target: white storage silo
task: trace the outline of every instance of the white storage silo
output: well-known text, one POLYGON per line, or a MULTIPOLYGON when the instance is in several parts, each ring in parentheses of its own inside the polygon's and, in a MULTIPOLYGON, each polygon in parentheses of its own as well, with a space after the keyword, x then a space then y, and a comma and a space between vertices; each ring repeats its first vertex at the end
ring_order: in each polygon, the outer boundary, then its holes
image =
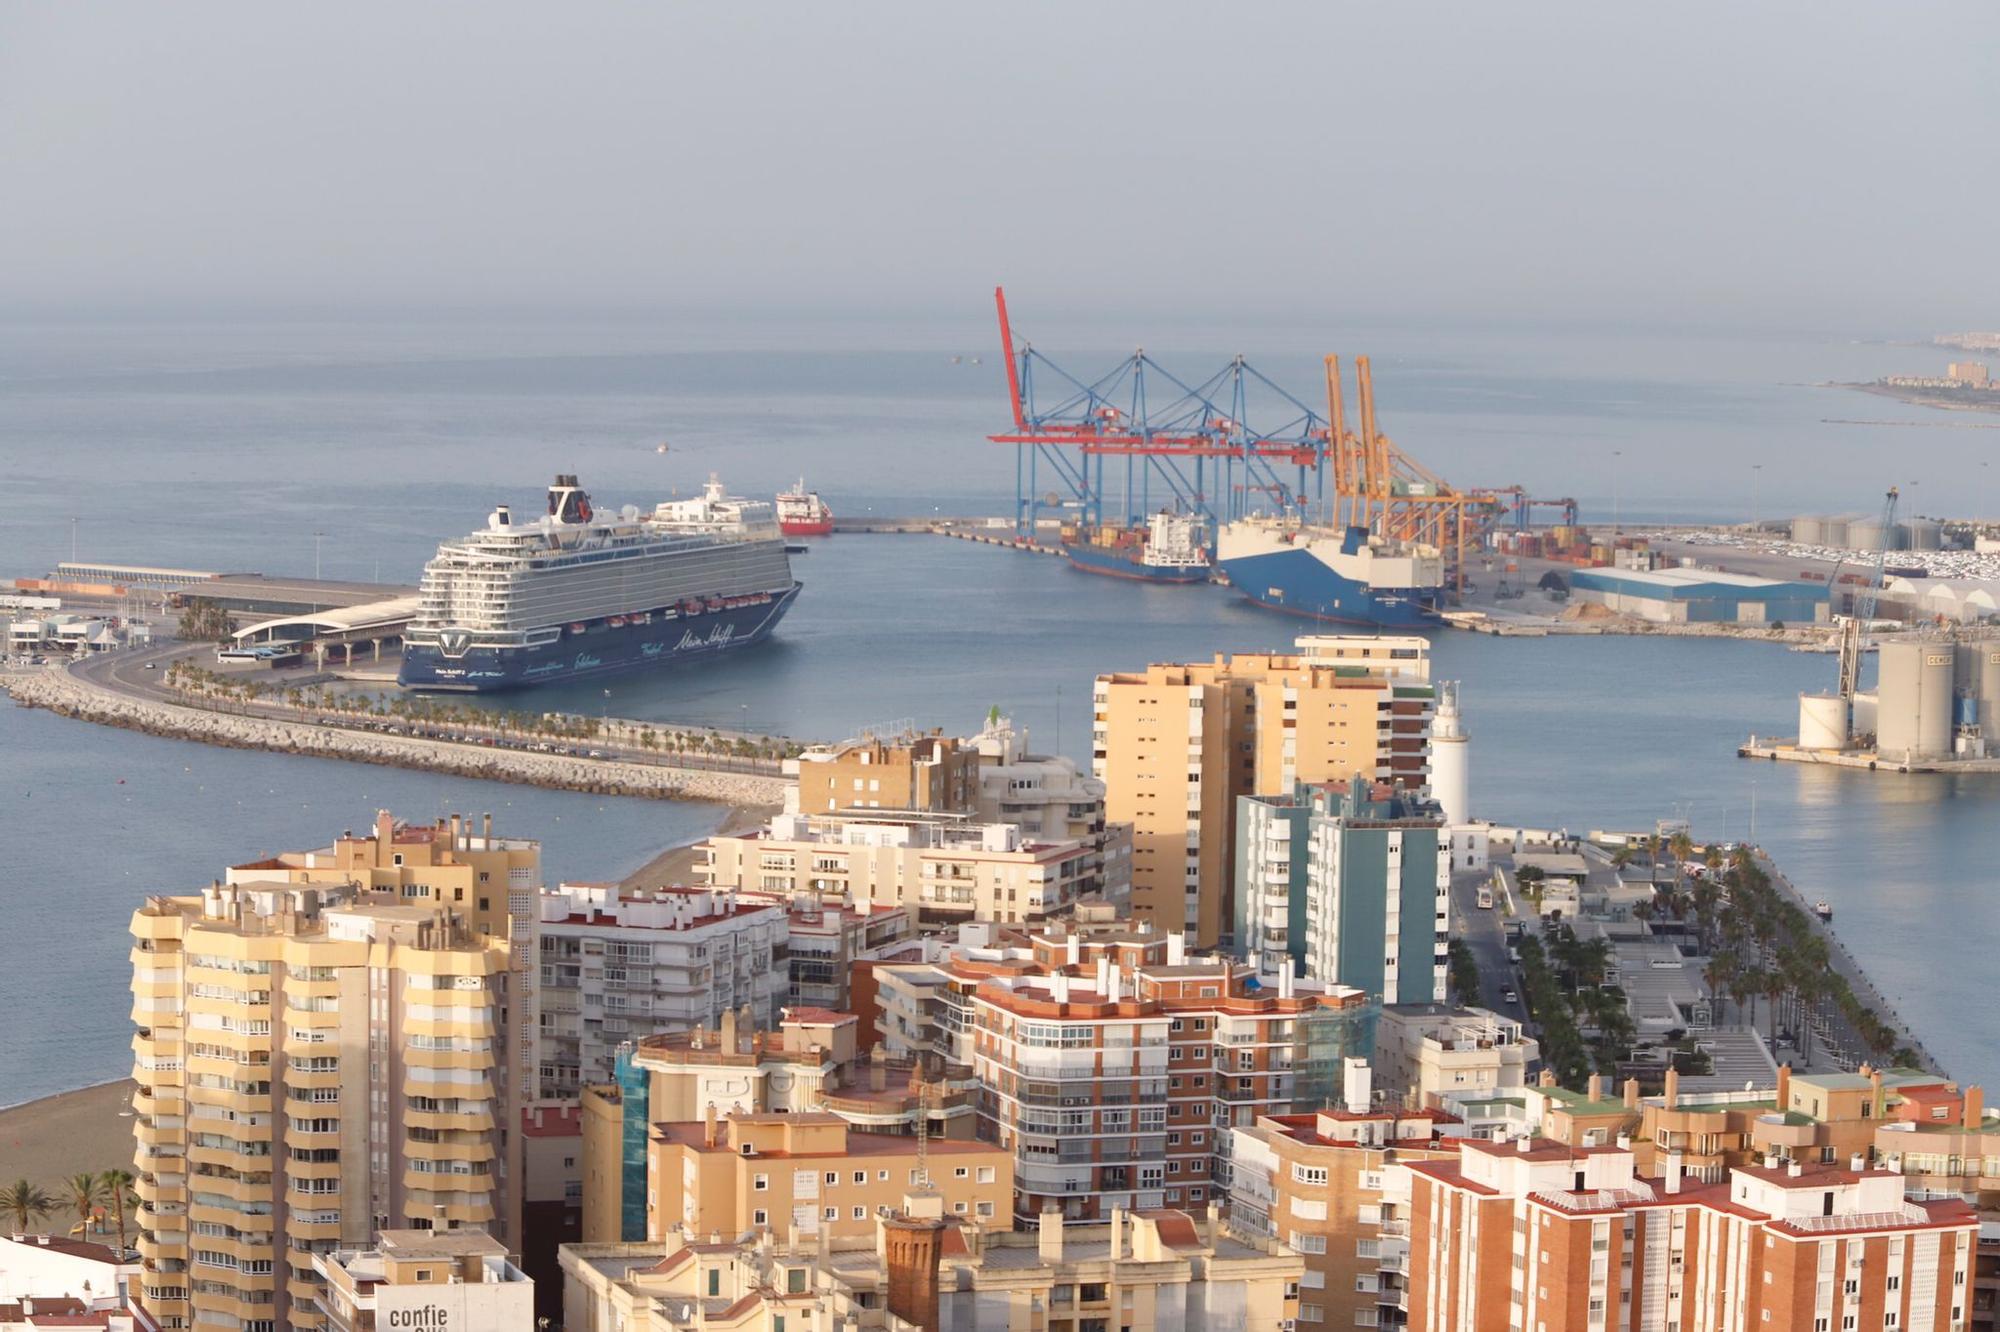
POLYGON ((1807 750, 1843 750, 1848 742, 1848 701, 1836 693, 1801 693, 1800 700, 1798 747, 1807 750))
POLYGON ((1878 716, 1878 694, 1873 691, 1857 691, 1851 702, 1849 727, 1850 737, 1872 736, 1876 733, 1878 716))
POLYGON ((1971 690, 1978 701, 1978 718, 1986 736, 2000 736, 2000 642, 1989 640, 1971 645, 1980 656, 1976 681, 1971 690))
POLYGON ((1817 515, 1801 515, 1792 519, 1790 526, 1792 540, 1798 544, 1816 545, 1821 544, 1823 537, 1823 519, 1817 515))
POLYGON ((1918 517, 1910 520, 1905 526, 1907 533, 1907 549, 1919 551, 1935 551, 1942 548, 1942 530, 1939 523, 1929 518, 1918 517))
POLYGON ((1849 545, 1849 535, 1850 519, 1843 516, 1832 515, 1821 518, 1821 543, 1830 547, 1843 548, 1849 545))
POLYGON ((1878 653, 1878 674, 1877 751, 1885 756, 1899 756, 1917 748, 1920 681, 1923 654, 1927 645, 1913 642, 1882 643, 1878 653))
POLYGON ((1905 534, 1901 524, 1892 524, 1886 529, 1878 519, 1865 518, 1849 522, 1846 527, 1846 546, 1858 551, 1902 550, 1905 534))
POLYGON ((1951 644, 1931 643, 1922 645, 1919 685, 1916 752, 1923 756, 1945 755, 1951 752, 1956 698, 1953 689, 1954 652, 1951 644))

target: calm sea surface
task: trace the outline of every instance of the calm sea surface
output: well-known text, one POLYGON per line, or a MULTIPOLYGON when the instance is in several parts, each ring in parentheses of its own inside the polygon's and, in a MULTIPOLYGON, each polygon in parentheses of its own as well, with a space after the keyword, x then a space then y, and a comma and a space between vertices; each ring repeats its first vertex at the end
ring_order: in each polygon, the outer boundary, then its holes
MULTIPOLYGON (((0 327, 0 575, 43 573, 76 545, 83 558, 311 574, 318 531, 324 576, 411 581, 440 538, 469 530, 501 499, 533 509, 550 472, 578 471, 601 503, 649 502, 719 470, 734 489, 769 493, 803 473, 841 513, 1002 512, 1013 494, 1012 454, 979 441, 1004 412, 996 358, 978 343, 891 354, 810 351, 812 331, 771 338, 772 351, 697 352, 643 329, 0 327)), ((1833 902, 1842 939, 1955 1075, 2000 1082, 2000 1019, 1988 994, 1986 953, 2000 932, 2000 778, 1893 778, 1739 761, 1732 749, 1750 731, 1788 732, 1798 690, 1830 684, 1832 660, 1732 642, 1437 637, 1436 673, 1465 681, 1479 815, 1584 830, 1685 813, 1709 836, 1756 834, 1805 892, 1833 902)), ((177 744, 0 707, 0 994, 0 1105, 121 1074, 129 1051, 124 922, 144 893, 193 889, 229 862, 324 841, 388 806, 409 817, 491 809, 504 830, 542 837, 551 876, 607 877, 714 825, 717 810, 583 797, 177 744)), ((1929 366, 1930 350, 1819 339, 1474 338, 1374 338, 1387 429, 1451 476, 1578 496, 1594 514, 1634 516, 1863 508, 1887 481, 1902 484, 1918 510, 1962 515, 2000 511, 2000 487, 1982 463, 1991 432, 1821 424, 1822 418, 1926 420, 1912 408, 1801 384, 1929 366)), ((770 647, 737 658, 610 686, 616 713, 831 738, 902 720, 966 730, 996 704, 1052 748, 1087 753, 1090 679, 1099 671, 1288 643, 1297 626, 1208 588, 1146 588, 1074 574, 1058 562, 933 537, 835 537, 797 563, 808 589, 770 647)), ((1257 359, 1303 390, 1317 365, 1282 353, 1257 359)), ((542 694, 554 706, 603 707, 590 689, 542 694)))

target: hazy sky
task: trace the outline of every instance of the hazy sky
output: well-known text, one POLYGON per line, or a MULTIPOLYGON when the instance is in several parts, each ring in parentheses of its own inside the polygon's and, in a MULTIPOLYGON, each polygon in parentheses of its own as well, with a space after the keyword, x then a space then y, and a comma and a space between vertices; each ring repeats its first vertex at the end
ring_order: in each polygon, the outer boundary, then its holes
POLYGON ((947 3, 18 4, 0 0, 0 304, 10 309, 560 307, 934 313, 962 308, 1002 279, 1054 310, 1299 312, 1336 307, 1379 318, 1612 318, 1866 330, 2000 324, 1993 226, 2000 217, 2000 67, 1991 5, 1854 5, 947 3))

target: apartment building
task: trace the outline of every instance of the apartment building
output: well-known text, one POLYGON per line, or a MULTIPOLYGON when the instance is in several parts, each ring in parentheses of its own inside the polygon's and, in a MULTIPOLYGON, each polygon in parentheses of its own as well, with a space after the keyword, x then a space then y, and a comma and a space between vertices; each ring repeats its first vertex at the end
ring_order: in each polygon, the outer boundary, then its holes
POLYGON ((1298 1257, 1267 1239, 1239 1234, 1218 1220, 1213 1210, 1119 1212, 1101 1223, 1080 1225, 1052 1211, 1033 1232, 992 1232, 948 1213, 936 1192, 915 1191, 864 1235, 818 1235, 812 1243, 764 1233, 753 1240, 713 1240, 674 1233, 646 1243, 565 1246, 565 1326, 572 1332, 687 1332, 721 1326, 758 1332, 927 1332, 937 1329, 1044 1329, 1048 1332, 1217 1328, 1278 1329, 1292 1326, 1303 1265, 1298 1257))
POLYGON ((1288 793, 1302 783, 1344 783, 1357 775, 1422 791, 1428 782, 1427 737, 1434 700, 1425 639, 1307 637, 1293 654, 1240 654, 1206 663, 1152 665, 1145 672, 1099 676, 1094 687, 1093 774, 1106 785, 1106 818, 1132 825, 1132 910, 1165 928, 1182 929, 1197 948, 1216 947, 1232 929, 1237 803, 1241 796, 1288 793))
POLYGON ((1434 1002, 1445 999, 1451 862, 1449 840, 1439 808, 1399 788, 1355 777, 1347 783, 1297 786, 1286 796, 1247 796, 1239 800, 1234 937, 1267 982, 1282 970, 1362 989, 1390 1003, 1434 1002))
POLYGON ((788 969, 785 1006, 851 1012, 851 983, 855 963, 889 952, 916 935, 918 913, 914 906, 879 903, 860 905, 847 901, 824 901, 816 894, 794 899, 777 894, 741 893, 742 900, 764 899, 785 905, 788 917, 788 969))
POLYGON ((895 1208, 909 1190, 927 1186, 940 1196, 945 1213, 989 1225, 1004 1225, 1013 1199, 1013 1164, 1009 1152, 993 1144, 967 1140, 929 1141, 896 1134, 859 1132, 837 1115, 816 1111, 717 1114, 711 1105, 701 1121, 654 1123, 649 1142, 647 1182, 647 1239, 658 1239, 679 1225, 692 1233, 737 1236, 761 1228, 785 1233, 871 1236, 878 1211, 895 1208))
POLYGON ((143 1266, 140 1303, 160 1327, 225 1327, 248 1332, 319 1328, 324 1279, 314 1258, 367 1240, 386 1219, 438 1232, 477 1226, 519 1241, 520 1137, 504 1131, 518 1112, 515 1079, 503 1045, 514 994, 511 944, 505 935, 479 933, 456 909, 347 883, 268 880, 279 868, 238 867, 196 896, 149 898, 131 920, 138 1246, 143 1266))
POLYGON ((924 926, 946 925, 971 919, 1032 923, 1065 912, 1081 899, 1105 896, 1110 890, 1101 851, 1086 840, 1034 841, 1013 824, 975 821, 963 814, 885 813, 877 815, 778 815, 760 832, 715 835, 700 845, 696 876, 706 886, 723 890, 761 891, 794 899, 814 897, 833 902, 880 903, 914 908, 924 926))
POLYGON ((1441 1110, 1407 1109, 1374 1094, 1368 1062, 1352 1057, 1345 1061, 1342 1097, 1337 1103, 1309 1114, 1263 1116, 1253 1125, 1231 1129, 1230 1220, 1237 1229, 1281 1242, 1304 1259, 1297 1316, 1302 1330, 1382 1325, 1381 1295, 1397 1296, 1408 1250, 1407 1180, 1391 1169, 1395 1164, 1456 1157, 1457 1118, 1441 1110))
POLYGON ((1856 1162, 1830 1165, 1793 1161, 1731 1169, 1720 1183, 1705 1184, 1687 1177, 1678 1158, 1669 1154, 1658 1177, 1641 1175, 1628 1145, 1581 1147, 1524 1137, 1512 1143, 1463 1142, 1457 1159, 1397 1163, 1411 1178, 1408 1280, 1392 1308, 1419 1332, 1493 1332, 1524 1327, 1580 1332, 1609 1327, 1844 1329, 1956 1330, 1966 1324, 1978 1223, 1965 1202, 1913 1200, 1901 1176, 1856 1162))
POLYGON ((1079 771, 1075 761, 1059 755, 1036 755, 1029 750, 1027 733, 994 710, 976 735, 957 740, 936 731, 887 739, 874 735, 835 746, 816 747, 786 763, 786 772, 796 780, 786 793, 786 814, 907 811, 965 815, 973 823, 1012 823, 1034 842, 1085 841, 1097 852, 1108 883, 1120 887, 1126 882, 1120 863, 1129 855, 1130 829, 1106 824, 1104 783, 1079 771))
POLYGON ((824 1110, 858 1131, 913 1137, 921 1120, 931 1140, 971 1140, 976 1124, 970 1069, 894 1058, 880 1047, 867 1058, 856 1055, 857 1018, 823 1010, 789 1009, 778 1032, 759 1031, 742 1015, 726 1015, 720 1029, 660 1035, 620 1052, 614 1082, 585 1089, 582 1100, 583 1239, 596 1242, 645 1238, 649 1131, 655 1122, 701 1122, 709 1112, 761 1114, 824 1110))
POLYGON ((318 1304, 323 1327, 333 1332, 390 1332, 396 1329, 478 1329, 482 1332, 533 1332, 535 1283, 509 1261, 507 1247, 478 1229, 442 1230, 383 1230, 372 1247, 342 1248, 312 1259, 322 1281, 318 1304))
POLYGON ((1523 1034, 1522 1023, 1485 1009, 1431 1002, 1411 1004, 1384 1003, 1378 1020, 1372 1065, 1375 1089, 1386 1102, 1411 1109, 1450 1109, 1456 1100, 1492 1096, 1529 1085, 1528 1069, 1540 1059, 1538 1041, 1523 1034))
POLYGON ((617 1046, 658 1032, 719 1023, 725 1013, 747 1007, 761 1025, 774 1025, 789 988, 789 924, 786 906, 767 897, 691 888, 624 889, 612 884, 566 883, 540 894, 536 941, 540 983, 536 1070, 539 1097, 550 1099, 574 1098, 581 1086, 610 1080, 617 1046))
POLYGON ((1283 977, 1278 987, 1260 988, 1251 969, 1226 958, 1183 958, 1178 935, 1094 938, 1054 931, 1031 938, 1032 962, 948 962, 970 986, 966 1022, 980 1094, 981 1136, 1010 1149, 1016 1162, 1015 1219, 1034 1223, 1051 1207, 1077 1220, 1105 1219, 1115 1207, 1141 1210, 1204 1205, 1227 1196, 1227 1128, 1318 1103, 1336 1086, 1340 1058, 1364 1049, 1372 1011, 1359 991, 1324 990, 1283 977))

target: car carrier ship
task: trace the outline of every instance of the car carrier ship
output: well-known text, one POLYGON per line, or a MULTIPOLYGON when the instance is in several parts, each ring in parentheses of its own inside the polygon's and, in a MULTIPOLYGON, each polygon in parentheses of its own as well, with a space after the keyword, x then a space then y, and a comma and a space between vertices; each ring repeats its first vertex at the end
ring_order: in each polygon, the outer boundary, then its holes
POLYGON ((1224 525, 1217 536, 1217 565, 1233 586, 1257 605, 1317 620, 1389 628, 1419 628, 1438 623, 1444 599, 1445 562, 1435 547, 1388 541, 1360 526, 1328 527, 1281 517, 1251 517, 1224 525))
POLYGON ((505 504, 493 510, 484 528, 443 544, 422 575, 419 610, 407 633, 399 683, 415 689, 478 692, 605 676, 752 646, 767 637, 800 593, 771 504, 730 496, 713 475, 698 498, 662 502, 648 513, 629 505, 610 515, 596 511, 574 475, 559 475, 549 490, 546 514, 517 524, 505 504))

